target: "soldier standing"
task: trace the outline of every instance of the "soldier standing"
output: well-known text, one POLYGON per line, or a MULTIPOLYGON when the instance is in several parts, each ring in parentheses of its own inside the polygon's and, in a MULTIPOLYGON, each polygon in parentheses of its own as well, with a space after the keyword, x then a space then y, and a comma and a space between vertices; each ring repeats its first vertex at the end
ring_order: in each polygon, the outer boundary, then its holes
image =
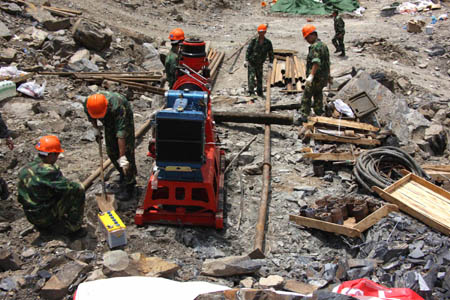
POLYGON ((246 60, 244 64, 245 67, 248 67, 248 91, 249 95, 254 95, 255 81, 255 76, 256 78, 257 95, 263 97, 262 78, 263 80, 263 65, 268 55, 269 59, 269 68, 271 68, 274 57, 273 49, 271 41, 265 37, 267 29, 267 25, 262 24, 257 27, 258 37, 251 40, 247 49, 246 56, 246 60))
POLYGON ((328 48, 318 37, 315 26, 308 24, 302 28, 302 34, 306 41, 310 44, 307 58, 306 73, 307 78, 305 84, 305 89, 302 97, 302 101, 300 111, 302 114, 302 119, 305 121, 311 110, 311 99, 314 98, 313 108, 316 115, 323 115, 323 97, 322 90, 327 84, 327 83, 332 81, 330 74, 330 61, 328 48))
POLYGON ((65 152, 61 147, 59 139, 55 136, 43 136, 35 147, 38 151, 38 157, 19 171, 18 193, 18 201, 22 204, 26 218, 40 230, 46 230, 58 233, 69 234, 72 236, 80 237, 86 235, 86 230, 81 227, 83 219, 85 200, 85 194, 84 187, 79 183, 71 181, 64 177, 58 166, 55 164, 60 153, 65 152))
MULTIPOLYGON (((1 113, 0 114, 0 138, 5 139, 6 139, 6 143, 9 149, 13 150, 14 146, 13 142, 6 124, 2 118, 1 113)), ((7 183, 1 177, 0 180, 0 199, 5 200, 8 198, 9 194, 7 183)))
POLYGON ((169 84, 169 89, 172 88, 176 80, 176 69, 178 65, 178 59, 180 47, 181 43, 183 42, 185 38, 183 30, 178 27, 170 32, 169 37, 172 47, 169 53, 166 58, 165 63, 165 68, 167 80, 169 84))
POLYGON ((102 91, 97 94, 90 95, 85 102, 85 111, 89 120, 93 125, 96 131, 96 136, 101 138, 101 134, 98 130, 97 118, 103 124, 105 133, 105 141, 107 154, 113 164, 120 174, 120 181, 125 184, 125 188, 118 196, 118 200, 129 200, 133 195, 135 190, 137 169, 135 162, 135 142, 134 121, 133 112, 129 103, 125 97, 120 94, 113 92, 102 91))
POLYGON ((345 56, 344 36, 345 34, 345 24, 341 16, 337 15, 339 14, 339 10, 334 10, 332 14, 334 21, 335 36, 333 37, 332 42, 336 49, 335 53, 341 52, 342 53, 338 56, 345 56))

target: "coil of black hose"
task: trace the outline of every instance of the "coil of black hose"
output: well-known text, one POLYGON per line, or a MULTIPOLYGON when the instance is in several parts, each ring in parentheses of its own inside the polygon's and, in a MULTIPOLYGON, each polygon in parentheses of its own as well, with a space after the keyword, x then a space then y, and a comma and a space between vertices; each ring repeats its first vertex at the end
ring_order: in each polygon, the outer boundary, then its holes
POLYGON ((378 167, 388 163, 395 163, 396 165, 405 169, 412 173, 429 180, 429 178, 425 171, 416 163, 412 157, 400 148, 385 146, 363 152, 357 159, 355 167, 353 171, 357 182, 365 189, 370 192, 372 192, 371 186, 376 186, 383 189, 395 182, 395 180, 385 175, 384 173, 380 172, 378 167))

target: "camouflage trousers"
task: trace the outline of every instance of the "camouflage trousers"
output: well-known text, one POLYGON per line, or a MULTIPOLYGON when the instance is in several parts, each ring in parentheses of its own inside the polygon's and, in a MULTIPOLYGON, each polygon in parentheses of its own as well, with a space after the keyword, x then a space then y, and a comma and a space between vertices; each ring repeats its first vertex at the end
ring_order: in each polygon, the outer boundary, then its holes
POLYGON ((338 37, 338 33, 337 35, 336 33, 332 40, 332 42, 335 47, 337 52, 343 52, 345 54, 344 38, 344 34, 340 35, 340 37, 338 37))
POLYGON ((34 210, 24 210, 26 216, 29 222, 36 226, 38 229, 49 230, 55 232, 67 234, 78 230, 82 227, 85 202, 85 191, 81 185, 75 182, 71 182, 64 193, 59 200, 56 201, 55 204, 50 207, 46 207, 34 210))
POLYGON ((134 135, 126 140, 126 148, 125 155, 127 159, 130 164, 130 172, 126 175, 124 174, 122 169, 117 161, 119 160, 120 156, 117 139, 116 135, 110 135, 106 133, 105 135, 106 151, 108 156, 113 164, 120 174, 120 177, 123 178, 123 183, 128 186, 134 186, 136 183, 136 179, 137 169, 135 161, 135 150, 134 148, 135 144, 134 135))
POLYGON ((262 95, 263 91, 262 85, 263 75, 263 64, 253 64, 249 63, 248 66, 248 92, 250 93, 254 93, 255 85, 255 77, 256 79, 256 86, 258 95, 262 95))
POLYGON ((301 102, 301 106, 300 111, 304 117, 309 116, 311 110, 311 106, 312 98, 314 98, 314 102, 313 107, 315 113, 318 117, 324 113, 323 106, 323 95, 322 90, 327 85, 320 81, 313 81, 312 85, 308 87, 305 87, 302 97, 301 102))

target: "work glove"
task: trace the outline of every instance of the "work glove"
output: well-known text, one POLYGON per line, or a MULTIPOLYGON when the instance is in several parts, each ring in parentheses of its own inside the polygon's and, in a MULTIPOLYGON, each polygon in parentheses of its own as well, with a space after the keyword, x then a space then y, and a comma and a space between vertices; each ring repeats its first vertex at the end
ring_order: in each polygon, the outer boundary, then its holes
POLYGON ((102 138, 103 138, 102 135, 101 131, 97 128, 94 128, 94 135, 97 142, 100 143, 102 138))
POLYGON ((130 170, 130 164, 127 159, 126 156, 121 156, 117 162, 119 163, 119 165, 122 169, 124 173, 124 175, 128 175, 128 174, 130 170))
POLYGON ((248 62, 246 60, 244 63, 244 67, 247 68, 248 66, 248 62))
POLYGON ((305 85, 306 87, 310 87, 312 84, 314 77, 311 73, 306 80, 305 85))

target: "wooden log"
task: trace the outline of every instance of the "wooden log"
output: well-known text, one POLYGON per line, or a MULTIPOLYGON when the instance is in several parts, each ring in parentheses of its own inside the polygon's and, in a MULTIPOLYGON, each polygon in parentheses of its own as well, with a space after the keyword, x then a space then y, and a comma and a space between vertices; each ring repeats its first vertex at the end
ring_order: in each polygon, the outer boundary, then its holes
POLYGON ((277 114, 271 113, 264 114, 264 113, 236 112, 218 111, 213 111, 214 121, 219 122, 245 123, 262 124, 293 125, 293 117, 291 116, 277 114))
POLYGON ((271 73, 270 85, 273 86, 275 81, 275 76, 278 63, 278 59, 276 58, 274 58, 273 65, 273 69, 271 73))
MULTIPOLYGON (((289 85, 290 81, 290 66, 291 60, 290 62, 289 56, 287 56, 286 61, 285 71, 284 76, 284 81, 285 85, 289 85)), ((292 84, 290 89, 292 90, 292 84)))
POLYGON ((69 12, 62 11, 53 7, 47 7, 43 6, 43 10, 44 9, 48 11, 53 15, 54 15, 62 17, 75 17, 78 15, 71 13, 67 13, 69 12))
POLYGON ((287 89, 289 90, 293 90, 293 61, 289 55, 287 58, 288 66, 288 70, 287 75, 288 73, 288 80, 287 89))
POLYGON ((54 7, 47 6, 43 6, 44 9, 50 8, 54 10, 58 10, 63 12, 75 15, 81 15, 82 13, 81 11, 64 8, 54 7))
POLYGON ((275 81, 275 85, 278 86, 282 87, 284 86, 283 81, 283 73, 285 69, 285 63, 281 62, 281 64, 279 64, 279 68, 277 68, 277 72, 275 81))
POLYGON ((301 103, 291 103, 289 104, 272 105, 271 107, 271 111, 282 110, 290 110, 297 109, 301 108, 301 103))

